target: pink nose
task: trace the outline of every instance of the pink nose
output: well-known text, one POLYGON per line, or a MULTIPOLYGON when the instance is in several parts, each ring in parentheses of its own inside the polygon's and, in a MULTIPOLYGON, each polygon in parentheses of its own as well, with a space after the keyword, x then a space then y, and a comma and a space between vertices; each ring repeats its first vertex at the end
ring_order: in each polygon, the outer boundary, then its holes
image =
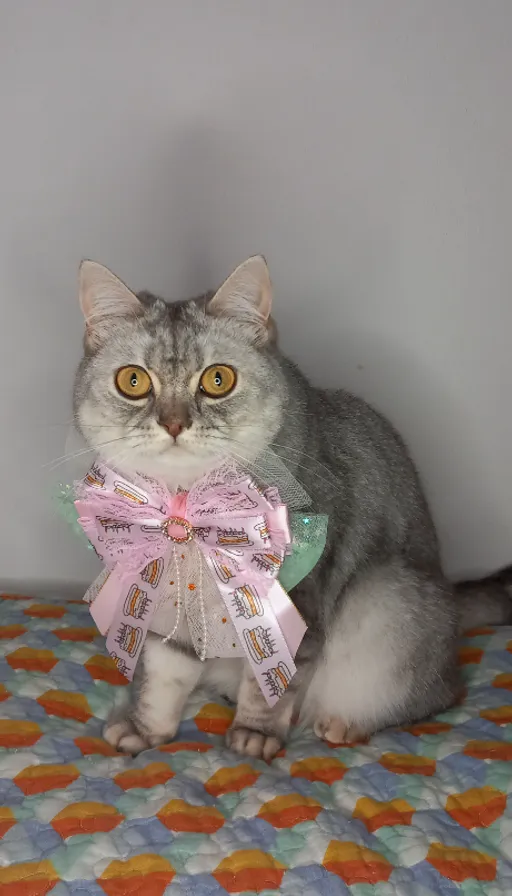
POLYGON ((164 422, 160 421, 160 425, 165 429, 166 429, 170 436, 176 440, 183 430, 185 425, 179 420, 172 420, 174 421, 164 422))

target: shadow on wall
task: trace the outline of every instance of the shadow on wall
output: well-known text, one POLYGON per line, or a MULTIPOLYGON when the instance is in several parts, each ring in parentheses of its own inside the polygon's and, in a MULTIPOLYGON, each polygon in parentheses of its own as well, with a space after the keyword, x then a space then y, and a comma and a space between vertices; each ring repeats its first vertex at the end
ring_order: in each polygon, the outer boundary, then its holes
MULTIPOLYGON (((480 554, 482 531, 509 533, 511 526, 510 518, 489 487, 487 441, 485 431, 478 442, 475 438, 474 410, 468 402, 465 406, 450 393, 446 380, 400 343, 394 343, 384 334, 340 327, 340 332, 325 332, 322 325, 301 330, 294 323, 294 333, 298 337, 295 346, 285 337, 285 350, 289 355, 302 355, 304 372, 316 383, 315 358, 327 358, 330 365, 329 383, 332 387, 345 389, 364 398, 391 421, 403 438, 418 469, 436 522, 447 574, 455 578, 480 575, 509 562, 512 556, 497 556, 490 568, 454 565, 452 557, 476 557, 480 554)), ((286 334, 287 315, 280 330, 286 334)))
MULTIPOLYGON (((144 288, 167 295, 171 284, 171 298, 179 298, 207 287, 212 277, 212 250, 211 231, 216 225, 211 212, 209 181, 220 177, 215 162, 209 165, 204 131, 199 128, 183 131, 167 146, 136 143, 121 167, 112 166, 112 156, 97 154, 92 167, 63 172, 58 205, 51 203, 51 185, 42 188, 43 196, 33 209, 30 216, 16 222, 10 233, 9 267, 18 279, 22 275, 29 295, 41 295, 41 323, 55 296, 65 291, 69 296, 70 308, 77 309, 76 280, 79 263, 84 256, 104 263, 136 289, 144 288), (87 182, 87 190, 82 193, 77 207, 75 182, 81 179, 87 182), (54 265, 57 257, 63 264, 54 265), (65 185, 69 176, 69 190, 65 185)), ((61 311, 62 304, 53 302, 53 306, 61 311)), ((26 314, 32 313, 32 305, 27 305, 26 314)))

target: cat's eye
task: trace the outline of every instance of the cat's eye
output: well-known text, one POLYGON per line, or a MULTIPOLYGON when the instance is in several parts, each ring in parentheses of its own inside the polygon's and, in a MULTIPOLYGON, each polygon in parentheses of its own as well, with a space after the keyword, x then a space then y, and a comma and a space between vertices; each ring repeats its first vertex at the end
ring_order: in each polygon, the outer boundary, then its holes
POLYGON ((200 378, 199 385, 200 391, 211 398, 219 398, 227 396, 235 387, 237 380, 236 371, 231 367, 227 365, 212 365, 204 370, 200 378))
POLYGON ((148 373, 144 368, 135 365, 131 365, 120 368, 117 372, 115 378, 115 384, 119 392, 128 399, 137 400, 147 397, 151 391, 152 387, 151 379, 148 373))

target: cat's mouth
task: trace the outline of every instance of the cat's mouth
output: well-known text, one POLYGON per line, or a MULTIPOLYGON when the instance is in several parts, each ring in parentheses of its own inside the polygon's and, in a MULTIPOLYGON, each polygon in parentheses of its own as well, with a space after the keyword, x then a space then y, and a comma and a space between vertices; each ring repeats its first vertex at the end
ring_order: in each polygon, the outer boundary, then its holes
POLYGON ((186 445, 178 440, 176 441, 169 440, 168 444, 164 445, 160 450, 159 454, 164 454, 172 456, 183 456, 190 455, 194 453, 191 449, 189 445, 186 445))
POLYGON ((139 447, 138 451, 141 455, 149 457, 156 457, 167 460, 172 461, 191 459, 206 459, 219 452, 212 450, 213 446, 208 444, 207 441, 197 441, 188 439, 182 435, 176 438, 168 437, 163 440, 151 441, 139 447))

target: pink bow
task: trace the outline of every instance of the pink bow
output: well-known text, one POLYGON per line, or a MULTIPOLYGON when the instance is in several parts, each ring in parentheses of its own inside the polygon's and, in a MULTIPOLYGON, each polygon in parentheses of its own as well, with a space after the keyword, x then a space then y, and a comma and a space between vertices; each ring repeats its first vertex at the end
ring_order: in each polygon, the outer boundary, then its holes
POLYGON ((190 492, 171 495, 162 484, 139 474, 132 483, 111 469, 95 464, 81 483, 77 484, 77 507, 80 524, 110 573, 89 590, 94 596, 90 611, 102 634, 108 631, 107 648, 122 672, 131 679, 155 610, 167 598, 172 571, 187 551, 197 551, 198 582, 183 597, 178 594, 176 624, 167 639, 172 638, 179 627, 181 608, 183 602, 190 632, 202 633, 191 640, 201 660, 206 658, 208 638, 214 636, 205 614, 201 580, 202 555, 247 657, 270 706, 284 693, 296 669, 293 659, 307 627, 276 578, 291 542, 287 511, 276 489, 261 490, 248 475, 229 463, 195 483, 190 492))

